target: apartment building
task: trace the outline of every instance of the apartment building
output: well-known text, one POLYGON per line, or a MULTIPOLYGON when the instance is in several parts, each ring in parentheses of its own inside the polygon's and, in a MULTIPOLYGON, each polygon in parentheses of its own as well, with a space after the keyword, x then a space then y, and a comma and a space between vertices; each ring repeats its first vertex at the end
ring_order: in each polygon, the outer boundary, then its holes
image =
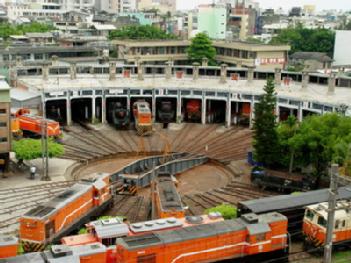
POLYGON ((158 9, 161 14, 174 13, 176 10, 176 0, 138 0, 137 5, 138 10, 142 11, 145 10, 158 9))
MULTIPOLYGON (((43 17, 58 18, 65 13, 69 11, 76 10, 76 11, 86 9, 84 10, 89 10, 94 9, 96 4, 95 1, 101 1, 99 0, 36 0, 24 1, 20 3, 9 0, 5 0, 5 5, 7 9, 7 13, 9 20, 14 21, 20 17, 33 17, 34 19, 43 17)), ((100 0, 103 1, 116 1, 114 0, 100 0)), ((118 1, 129 1, 127 0, 115 0, 118 1)))
POLYGON ((209 5, 200 5, 198 8, 198 31, 207 33, 210 38, 215 39, 220 39, 222 40, 226 38, 227 16, 227 8, 223 5, 216 5, 213 4, 209 5))
POLYGON ((108 13, 114 14, 119 13, 136 11, 137 9, 137 0, 95 0, 95 6, 96 10, 100 11, 104 11, 108 13))
POLYGON ((9 154, 11 150, 11 145, 10 112, 10 87, 3 76, 0 76, 0 169, 3 171, 7 171, 8 167, 9 159, 9 154))

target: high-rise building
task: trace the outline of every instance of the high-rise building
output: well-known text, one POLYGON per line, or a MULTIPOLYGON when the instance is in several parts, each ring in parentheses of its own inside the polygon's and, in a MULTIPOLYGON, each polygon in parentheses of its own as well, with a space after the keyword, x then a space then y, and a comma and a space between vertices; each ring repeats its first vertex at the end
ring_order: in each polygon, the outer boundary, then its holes
MULTIPOLYGON (((5 0, 4 4, 7 8, 7 12, 10 20, 15 20, 19 17, 31 17, 35 18, 42 17, 59 17, 64 13, 69 11, 90 10, 94 9, 96 6, 96 1, 101 1, 99 0, 33 0, 29 1, 9 0, 5 0)), ((100 0, 104 3, 104 1, 110 2, 109 1, 113 2, 115 0, 100 0)), ((130 1, 128 0, 119 0, 122 1, 130 1)))
MULTIPOLYGON (((67 11, 74 10, 89 9, 93 9, 95 6, 95 0, 55 0, 57 1, 61 1, 62 3, 62 7, 67 11)), ((46 1, 44 0, 38 0, 41 1, 46 1)))
POLYGON ((227 29, 231 32, 234 39, 246 40, 250 36, 251 36, 257 32, 257 9, 251 5, 247 5, 247 1, 236 1, 236 5, 231 9, 229 16, 227 29))
POLYGON ((96 10, 101 11, 105 11, 105 12, 114 14, 119 13, 133 12, 137 10, 137 0, 95 0, 95 6, 96 10))
POLYGON ((223 5, 216 5, 212 4, 210 5, 200 5, 198 8, 199 12, 198 13, 198 30, 201 32, 206 32, 210 38, 215 39, 226 39, 227 13, 227 8, 223 5))
POLYGON ((314 15, 316 10, 316 6, 314 5, 304 5, 303 7, 303 11, 305 15, 314 15))
POLYGON ((176 10, 176 0, 138 0, 137 7, 139 11, 147 10, 156 9, 161 13, 163 14, 170 13, 174 13, 176 10))
POLYGON ((301 7, 292 7, 290 11, 289 10, 289 15, 290 17, 295 16, 299 17, 300 16, 302 15, 302 11, 301 7))

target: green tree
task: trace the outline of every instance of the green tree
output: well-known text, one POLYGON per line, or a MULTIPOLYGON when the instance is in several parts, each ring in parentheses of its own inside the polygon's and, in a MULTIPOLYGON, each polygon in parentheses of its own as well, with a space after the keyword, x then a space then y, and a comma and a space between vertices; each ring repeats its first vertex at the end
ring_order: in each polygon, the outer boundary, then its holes
POLYGON ((140 40, 145 39, 145 40, 154 39, 174 39, 178 38, 175 35, 167 33, 164 31, 156 27, 149 25, 132 25, 130 26, 126 26, 120 29, 116 30, 110 32, 109 36, 110 40, 115 39, 136 39, 140 40))
MULTIPOLYGON (((294 153, 294 160, 295 166, 305 167, 309 165, 312 165, 318 178, 325 173, 331 162, 335 162, 342 166, 346 165, 350 158, 351 132, 351 118, 343 116, 334 113, 332 114, 326 114, 322 116, 318 116, 318 115, 306 117, 295 130, 295 134, 291 136, 292 131, 287 132, 287 127, 280 127, 277 129, 280 140, 279 140, 281 149, 280 158, 277 154, 278 159, 282 160, 283 156, 287 155, 287 157, 292 150, 294 153)), ((287 166, 286 160, 281 162, 287 166)))
POLYGON ((207 34, 203 33, 198 33, 191 41, 191 43, 188 49, 187 48, 188 58, 191 62, 196 62, 201 63, 203 58, 207 58, 209 63, 209 65, 216 65, 215 58, 216 54, 216 50, 213 46, 211 41, 207 34))
POLYGON ((293 172, 294 164, 295 148, 290 145, 289 141, 297 132, 299 125, 295 116, 294 115, 290 115, 286 121, 282 122, 278 125, 277 130, 279 141, 280 152, 288 153, 290 154, 282 154, 279 159, 277 155, 277 159, 283 167, 289 167, 289 173, 293 172))
POLYGON ((276 105, 276 96, 274 83, 273 79, 269 78, 264 88, 265 93, 261 96, 259 102, 255 104, 255 115, 253 129, 254 130, 253 143, 255 160, 264 163, 266 166, 271 167, 277 164, 277 156, 279 156, 279 144, 278 135, 276 129, 276 117, 275 113, 276 105))
POLYGON ((291 47, 291 54, 299 51, 304 52, 322 52, 326 53, 330 56, 332 56, 334 47, 335 33, 331 30, 322 28, 314 29, 309 29, 305 28, 301 25, 294 27, 290 27, 286 29, 281 30, 279 34, 271 39, 270 44, 289 44, 291 47))
POLYGON ((4 38, 5 40, 11 35, 22 35, 26 33, 33 32, 45 32, 52 31, 56 29, 55 27, 49 24, 40 23, 36 22, 33 22, 28 24, 14 25, 7 23, 0 23, 0 37, 4 38))
MULTIPOLYGON (((16 154, 16 158, 21 161, 26 160, 30 160, 34 159, 39 158, 43 155, 42 154, 41 139, 22 139, 18 141, 13 141, 13 150, 16 154)), ((48 147, 49 157, 51 158, 60 156, 64 153, 64 149, 63 145, 56 143, 53 139, 49 139, 48 143, 48 147)))
POLYGON ((237 208, 231 205, 226 204, 222 204, 215 207, 207 209, 205 212, 207 214, 214 212, 220 212, 224 219, 232 219, 237 217, 237 208))

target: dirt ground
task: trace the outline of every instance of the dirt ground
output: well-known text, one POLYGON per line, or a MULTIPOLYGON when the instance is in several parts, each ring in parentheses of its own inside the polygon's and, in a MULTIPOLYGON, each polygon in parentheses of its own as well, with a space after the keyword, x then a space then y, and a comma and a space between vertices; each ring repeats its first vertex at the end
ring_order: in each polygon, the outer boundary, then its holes
POLYGON ((211 189, 223 187, 229 183, 232 177, 231 174, 220 167, 212 164, 206 164, 194 168, 183 173, 177 177, 179 182, 178 189, 181 194, 193 194, 205 192, 211 189))

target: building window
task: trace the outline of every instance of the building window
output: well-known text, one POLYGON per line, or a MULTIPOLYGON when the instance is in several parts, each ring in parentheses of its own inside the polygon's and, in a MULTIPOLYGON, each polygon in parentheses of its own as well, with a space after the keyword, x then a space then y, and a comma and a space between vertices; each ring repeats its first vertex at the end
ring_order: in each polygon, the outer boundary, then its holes
POLYGON ((0 122, 0 127, 7 127, 7 123, 5 122, 0 122))
POLYGON ((34 57, 35 60, 43 60, 44 59, 43 54, 35 54, 34 57))
POLYGON ((247 59, 248 57, 248 51, 242 51, 241 53, 241 57, 247 59))
POLYGON ((240 55, 240 51, 238 49, 234 49, 233 56, 233 57, 237 57, 237 59, 240 55))
POLYGON ((248 56, 249 54, 249 58, 254 59, 256 59, 257 55, 257 52, 249 52, 248 56))
POLYGON ((0 114, 6 114, 7 112, 7 110, 5 109, 0 109, 0 114))
POLYGON ((5 142, 7 142, 7 137, 0 137, 0 143, 5 142))

